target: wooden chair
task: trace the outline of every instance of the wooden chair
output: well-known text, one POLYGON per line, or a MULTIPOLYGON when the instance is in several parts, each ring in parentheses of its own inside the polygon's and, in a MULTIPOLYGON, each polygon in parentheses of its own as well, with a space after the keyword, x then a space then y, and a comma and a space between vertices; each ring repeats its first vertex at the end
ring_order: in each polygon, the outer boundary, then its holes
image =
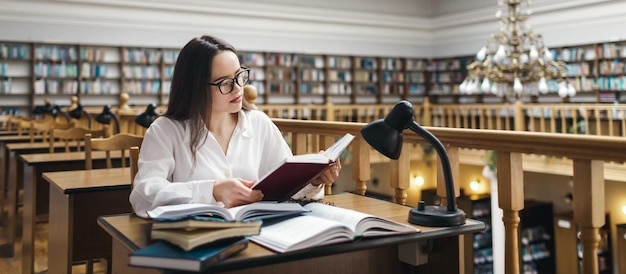
POLYGON ((132 156, 132 152, 131 147, 140 147, 143 140, 143 136, 125 133, 120 133, 107 138, 92 138, 92 134, 85 134, 84 138, 85 142, 85 165, 86 169, 92 169, 92 151, 106 151, 106 168, 112 168, 111 151, 121 151, 122 167, 126 167, 126 151, 128 150, 130 155, 132 156))
POLYGON ((107 128, 95 129, 94 130, 80 127, 74 127, 67 129, 59 129, 53 128, 50 132, 50 136, 49 140, 50 146, 50 153, 54 153, 55 147, 55 142, 58 141, 65 142, 65 152, 70 152, 71 148, 70 143, 74 141, 76 145, 75 148, 76 151, 81 151, 82 143, 84 140, 86 134, 91 134, 92 137, 106 137, 107 128))

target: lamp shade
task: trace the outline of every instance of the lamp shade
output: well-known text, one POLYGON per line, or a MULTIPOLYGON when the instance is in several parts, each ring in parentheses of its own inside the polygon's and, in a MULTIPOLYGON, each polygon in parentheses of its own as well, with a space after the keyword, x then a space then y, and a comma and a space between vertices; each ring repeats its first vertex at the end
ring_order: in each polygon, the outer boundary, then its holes
POLYGON ((82 114, 83 108, 83 106, 79 103, 76 108, 70 111, 69 110, 69 114, 72 118, 79 119, 80 119, 82 114))
POLYGON ((112 113, 109 105, 105 105, 103 108, 103 111, 95 117, 95 120, 100 123, 103 124, 110 124, 112 113))
POLYGON ((154 104, 149 104, 144 112, 137 116, 135 120, 135 122, 145 128, 149 127, 153 121, 153 117, 155 117, 159 115, 156 111, 156 105, 154 104))
POLYGON ((387 115, 385 119, 379 119, 363 127, 360 132, 363 138, 374 148, 382 154, 391 159, 398 159, 401 153, 403 140, 402 132, 413 120, 414 114, 414 110, 411 104, 407 101, 401 101, 395 105, 391 112, 387 115))

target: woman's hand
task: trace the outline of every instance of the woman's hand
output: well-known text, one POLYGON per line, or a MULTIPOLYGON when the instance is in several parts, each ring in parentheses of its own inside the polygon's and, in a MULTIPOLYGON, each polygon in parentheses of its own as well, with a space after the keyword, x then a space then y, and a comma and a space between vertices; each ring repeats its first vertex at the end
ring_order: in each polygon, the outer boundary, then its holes
POLYGON ((341 166, 340 159, 336 159, 335 164, 311 181, 311 185, 318 186, 322 184, 330 184, 334 182, 339 176, 339 173, 341 169, 341 166))
POLYGON ((213 189, 213 195, 217 202, 221 202, 228 208, 260 201, 263 197, 261 191, 251 189, 255 182, 256 181, 249 181, 239 178, 229 178, 215 181, 213 189))

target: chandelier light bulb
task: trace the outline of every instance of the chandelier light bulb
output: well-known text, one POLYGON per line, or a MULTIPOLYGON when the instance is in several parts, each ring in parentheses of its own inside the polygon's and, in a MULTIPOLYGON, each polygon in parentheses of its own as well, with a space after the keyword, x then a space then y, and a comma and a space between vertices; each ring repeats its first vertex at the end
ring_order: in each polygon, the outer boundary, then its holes
POLYGON ((548 86, 545 77, 541 77, 539 82, 538 85, 538 89, 540 93, 545 94, 548 92, 548 86))
POLYGON ((528 54, 524 53, 522 54, 521 54, 519 58, 519 62, 520 68, 527 64, 529 60, 528 54))
POLYGON ((576 90, 573 85, 572 83, 568 83, 567 86, 567 95, 570 97, 574 97, 576 94, 576 90))
POLYGON ((482 92, 484 93, 488 93, 490 90, 491 83, 490 83, 489 79, 485 77, 483 80, 481 87, 482 92))
POLYGON ((529 56, 529 57, 531 61, 535 61, 539 56, 539 54, 535 46, 534 45, 530 47, 529 56))
POLYGON ((493 84, 491 87, 490 92, 491 90, 491 94, 496 95, 498 92, 497 84, 493 84))
POLYGON ((480 51, 476 54, 476 59, 477 61, 481 61, 485 60, 487 48, 484 46, 483 46, 480 51))
POLYGON ((546 47, 544 50, 544 60, 547 61, 552 61, 553 59, 553 55, 550 50, 546 47))
POLYGON ((502 61, 506 56, 505 48, 504 45, 499 45, 498 49, 494 57, 494 61, 499 64, 499 63, 503 62, 502 61))
POLYGON ((568 90, 567 86, 565 82, 561 82, 557 85, 559 86, 558 93, 558 95, 562 98, 564 98, 568 96, 568 90))
POLYGON ((514 81, 513 90, 516 94, 521 95, 521 94, 523 90, 523 86, 519 78, 517 77, 515 77, 514 81))
POLYGON ((465 94, 467 89, 467 79, 465 79, 459 86, 459 91, 461 94, 465 94))

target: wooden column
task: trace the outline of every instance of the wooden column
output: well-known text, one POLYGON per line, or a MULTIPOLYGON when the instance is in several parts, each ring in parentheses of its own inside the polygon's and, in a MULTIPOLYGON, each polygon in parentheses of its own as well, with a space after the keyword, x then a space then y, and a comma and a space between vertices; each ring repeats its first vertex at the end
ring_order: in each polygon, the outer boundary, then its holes
POLYGON ((503 212, 503 220, 505 228, 505 273, 510 274, 520 274, 519 236, 519 224, 520 222, 519 213, 524 207, 524 196, 522 158, 522 153, 497 152, 497 168, 498 190, 498 203, 503 212))
MULTIPOLYGON (((335 141, 333 136, 319 136, 319 146, 323 148, 327 148, 335 142, 333 141, 335 141)), ((325 185, 325 194, 327 195, 331 195, 332 193, 332 183, 325 185)))
POLYGON ((521 100, 517 100, 514 105, 514 124, 515 122, 514 129, 517 131, 526 131, 525 124, 525 115, 523 109, 523 104, 521 100))
POLYGON ((604 202, 605 192, 605 188, 603 170, 603 162, 598 160, 588 160, 574 159, 573 164, 574 184, 573 188, 574 204, 574 221, 579 224, 580 230, 580 239, 582 246, 583 255, 582 266, 582 274, 599 273, 597 251, 600 239, 599 230, 605 223, 605 206, 604 202))
MULTIPOLYGON (((423 108, 422 114, 421 125, 424 126, 432 126, 432 119, 431 114, 432 116, 431 109, 431 105, 429 101, 429 97, 425 96, 423 100, 423 104, 422 108, 423 108)), ((416 121, 420 121, 419 117, 415 117, 416 121)))
POLYGON ((355 182, 355 189, 356 193, 363 195, 365 194, 367 188, 366 181, 370 180, 371 176, 370 167, 370 146, 361 136, 356 136, 351 145, 353 146, 352 152, 353 152, 352 158, 353 162, 352 167, 352 177, 355 182))

